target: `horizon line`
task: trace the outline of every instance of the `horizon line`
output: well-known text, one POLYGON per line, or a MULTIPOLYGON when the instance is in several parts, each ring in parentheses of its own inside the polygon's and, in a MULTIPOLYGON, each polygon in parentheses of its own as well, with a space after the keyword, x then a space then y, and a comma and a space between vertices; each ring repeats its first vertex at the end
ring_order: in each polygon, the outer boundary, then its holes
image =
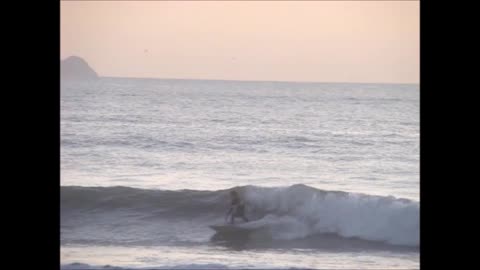
POLYGON ((390 82, 346 82, 324 81, 296 81, 284 80, 286 81, 278 80, 262 80, 240 79, 214 79, 206 78, 202 79, 198 78, 171 78, 149 77, 134 77, 112 76, 100 76, 99 74, 98 78, 116 78, 135 79, 139 79, 162 80, 180 80, 213 81, 220 81, 243 82, 262 82, 285 83, 305 83, 303 84, 311 83, 316 84, 314 83, 321 84, 383 84, 406 85, 420 85, 420 82, 416 83, 412 83, 390 82))

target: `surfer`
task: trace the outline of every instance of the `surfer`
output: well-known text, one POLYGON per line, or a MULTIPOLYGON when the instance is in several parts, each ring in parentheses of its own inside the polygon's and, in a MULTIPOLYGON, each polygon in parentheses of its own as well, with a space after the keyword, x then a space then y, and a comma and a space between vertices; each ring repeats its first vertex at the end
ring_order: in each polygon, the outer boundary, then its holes
POLYGON ((250 221, 246 218, 245 213, 245 206, 243 202, 240 198, 237 192, 233 190, 233 191, 230 192, 231 198, 231 206, 229 210, 226 215, 227 218, 229 214, 230 216, 230 223, 234 225, 234 221, 235 217, 239 217, 243 219, 246 222, 250 221))

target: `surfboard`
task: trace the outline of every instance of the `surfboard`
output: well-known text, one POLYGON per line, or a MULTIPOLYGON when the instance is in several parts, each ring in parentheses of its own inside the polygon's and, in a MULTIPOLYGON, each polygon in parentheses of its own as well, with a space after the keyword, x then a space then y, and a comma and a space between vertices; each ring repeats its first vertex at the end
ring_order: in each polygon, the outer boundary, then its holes
POLYGON ((209 227, 217 232, 224 233, 230 233, 247 232, 255 230, 255 228, 248 228, 242 227, 238 225, 233 225, 229 224, 227 225, 210 225, 209 227))

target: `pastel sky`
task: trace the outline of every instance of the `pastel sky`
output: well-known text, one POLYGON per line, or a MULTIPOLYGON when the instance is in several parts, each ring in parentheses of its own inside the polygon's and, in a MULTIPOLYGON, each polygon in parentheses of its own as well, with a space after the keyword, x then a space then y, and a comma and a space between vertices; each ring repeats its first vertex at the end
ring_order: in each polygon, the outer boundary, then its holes
POLYGON ((129 77, 285 81, 403 83, 419 83, 419 1, 212 1, 62 1, 61 6, 61 59, 74 55, 82 57, 102 76, 129 77))

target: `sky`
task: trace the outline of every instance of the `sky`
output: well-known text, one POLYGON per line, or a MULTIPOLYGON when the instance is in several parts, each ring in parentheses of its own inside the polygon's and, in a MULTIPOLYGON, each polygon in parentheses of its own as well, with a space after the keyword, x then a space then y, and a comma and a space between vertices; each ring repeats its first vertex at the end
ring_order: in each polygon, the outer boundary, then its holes
POLYGON ((203 1, 61 1, 61 59, 74 55, 84 58, 100 76, 117 77, 198 79, 281 81, 338 82, 393 83, 419 83, 419 1, 203 1))

